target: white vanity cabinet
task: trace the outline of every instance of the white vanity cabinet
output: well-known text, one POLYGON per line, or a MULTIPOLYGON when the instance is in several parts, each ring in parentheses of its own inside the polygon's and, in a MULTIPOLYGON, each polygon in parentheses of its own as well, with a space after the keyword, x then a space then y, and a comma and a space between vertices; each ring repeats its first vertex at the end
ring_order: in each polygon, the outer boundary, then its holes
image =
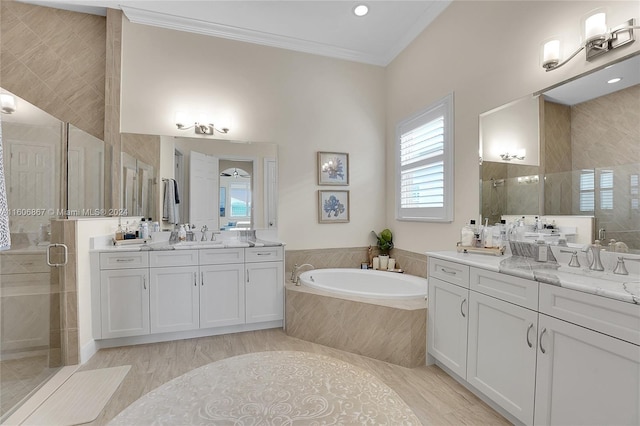
POLYGON ((251 248, 245 249, 246 275, 245 279, 246 323, 257 323, 261 322, 283 320, 284 316, 284 280, 283 247, 278 247, 251 248))
POLYGON ((258 248, 225 248, 135 251, 104 250, 92 252, 92 298, 93 310, 93 332, 95 340, 115 339, 105 345, 116 344, 143 343, 277 327, 282 326, 284 307, 284 251, 282 246, 258 248))
POLYGON ((204 328, 245 324, 245 316, 244 249, 239 249, 212 249, 200 250, 200 327, 204 328))
POLYGON ((543 425, 600 425, 607 424, 640 425, 640 306, 635 304, 500 273, 429 256, 428 352, 442 365, 457 375, 475 391, 494 402, 510 420, 516 423, 543 425), (462 357, 460 349, 466 345, 466 359, 462 357), (463 309, 466 296, 468 301, 468 310, 463 309), (470 272, 465 277, 464 268, 470 272))
POLYGON ((148 253, 134 252, 124 252, 122 253, 100 253, 100 260, 101 267, 99 288, 100 298, 100 326, 101 338, 110 338, 145 335, 150 333, 149 308, 149 282, 148 253))
POLYGON ((427 336, 428 352, 456 374, 466 379, 467 359, 467 342, 469 282, 469 266, 430 257, 429 261, 428 312, 428 331, 427 336))
POLYGON ((564 425, 569 424, 592 425, 640 425, 640 312, 640 306, 553 286, 541 286, 535 406, 535 425, 564 425))
POLYGON ((182 250, 174 253, 159 251, 149 253, 150 269, 150 333, 158 333, 191 330, 199 328, 199 301, 198 268, 198 250, 182 250))
POLYGON ((469 316, 467 370, 466 380, 473 386, 523 423, 533 424, 536 369, 536 346, 538 315, 536 308, 538 303, 538 282, 513 277, 471 267, 470 274, 469 316), (534 307, 533 311, 527 307, 534 307))

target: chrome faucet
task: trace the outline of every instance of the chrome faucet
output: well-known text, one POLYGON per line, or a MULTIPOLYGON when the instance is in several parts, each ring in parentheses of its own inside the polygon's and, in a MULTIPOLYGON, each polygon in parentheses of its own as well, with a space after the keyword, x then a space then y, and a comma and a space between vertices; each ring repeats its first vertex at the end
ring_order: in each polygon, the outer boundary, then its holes
POLYGON ((292 271, 291 280, 296 286, 300 286, 299 279, 299 273, 300 269, 306 266, 310 267, 310 269, 315 269, 315 267, 308 263, 306 263, 299 266, 296 263, 292 271))
POLYGON ((600 256, 600 252, 602 248, 599 240, 595 240, 594 244, 588 245, 585 250, 587 253, 591 252, 593 257, 589 267, 590 270, 599 271, 604 271, 604 268, 601 262, 600 256))
POLYGON ((570 261, 568 265, 570 267, 579 267, 581 266, 578 259, 576 250, 569 250, 561 249, 560 252, 564 253, 568 253, 572 254, 571 260, 570 261))
POLYGON ((208 230, 208 229, 207 225, 204 225, 201 230, 202 235, 201 237, 201 241, 206 241, 206 233, 208 230))
POLYGON ((216 241, 216 235, 218 235, 222 233, 219 231, 212 231, 211 240, 212 241, 216 241))
POLYGON ((629 273, 626 268, 624 262, 624 260, 635 261, 640 262, 640 259, 636 258, 627 258, 620 256, 619 256, 617 261, 617 265, 613 271, 614 274, 623 275, 628 275, 629 273))

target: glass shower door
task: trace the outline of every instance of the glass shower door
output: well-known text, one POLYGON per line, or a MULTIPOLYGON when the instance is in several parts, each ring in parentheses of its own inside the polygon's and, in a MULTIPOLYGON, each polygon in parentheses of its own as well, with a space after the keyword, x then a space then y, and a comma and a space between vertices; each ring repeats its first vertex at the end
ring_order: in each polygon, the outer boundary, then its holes
POLYGON ((62 122, 3 89, 2 94, 12 96, 15 101, 15 110, 12 114, 3 113, 1 118, 3 159, 11 241, 11 248, 0 252, 0 418, 5 419, 10 412, 58 370, 62 364, 60 294, 59 270, 48 265, 47 260, 58 262, 56 250, 49 249, 51 221, 64 215, 65 196, 62 189, 65 178, 65 153, 66 127, 62 122))

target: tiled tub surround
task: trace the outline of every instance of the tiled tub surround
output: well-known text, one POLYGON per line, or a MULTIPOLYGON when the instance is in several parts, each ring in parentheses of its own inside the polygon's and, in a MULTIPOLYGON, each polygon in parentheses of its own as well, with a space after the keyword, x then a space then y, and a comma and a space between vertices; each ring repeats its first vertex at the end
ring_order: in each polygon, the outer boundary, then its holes
MULTIPOLYGON (((312 264, 316 269, 333 268, 360 268, 361 262, 368 262, 368 247, 355 247, 351 248, 310 249, 306 250, 286 250, 285 270, 290 274, 295 265, 301 265, 307 263, 312 264)), ((395 248, 390 251, 390 257, 396 258, 396 268, 404 269, 404 273, 421 277, 426 277, 426 255, 411 252, 395 248)), ((373 253, 374 257, 378 255, 378 249, 374 248, 373 253)))
POLYGON ((398 300, 375 299, 356 296, 342 295, 308 287, 295 285, 287 281, 285 295, 285 332, 290 336, 342 350, 407 367, 424 366, 426 354, 426 302, 424 297, 398 300))

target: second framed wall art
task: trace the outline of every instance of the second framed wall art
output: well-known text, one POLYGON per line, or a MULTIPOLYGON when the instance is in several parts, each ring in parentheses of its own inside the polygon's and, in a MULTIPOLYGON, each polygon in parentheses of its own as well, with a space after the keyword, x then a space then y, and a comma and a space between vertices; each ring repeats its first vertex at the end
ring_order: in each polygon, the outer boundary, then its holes
POLYGON ((345 223, 349 222, 350 218, 349 191, 343 190, 318 190, 318 223, 345 223))

